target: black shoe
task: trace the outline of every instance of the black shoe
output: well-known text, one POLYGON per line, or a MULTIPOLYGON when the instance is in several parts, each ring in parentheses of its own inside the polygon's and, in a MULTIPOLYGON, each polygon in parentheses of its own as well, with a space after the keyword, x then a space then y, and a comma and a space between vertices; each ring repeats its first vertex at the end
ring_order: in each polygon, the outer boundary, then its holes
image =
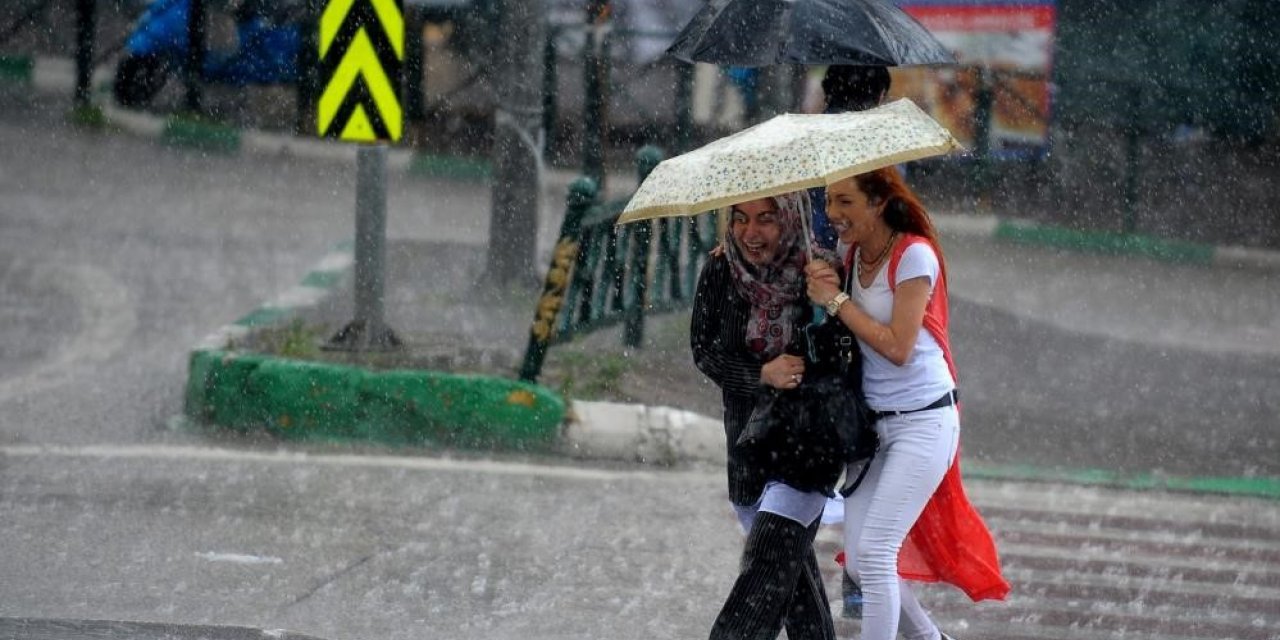
POLYGON ((941 640, 955 640, 955 639, 944 632, 941 632, 941 630, 939 630, 941 640))

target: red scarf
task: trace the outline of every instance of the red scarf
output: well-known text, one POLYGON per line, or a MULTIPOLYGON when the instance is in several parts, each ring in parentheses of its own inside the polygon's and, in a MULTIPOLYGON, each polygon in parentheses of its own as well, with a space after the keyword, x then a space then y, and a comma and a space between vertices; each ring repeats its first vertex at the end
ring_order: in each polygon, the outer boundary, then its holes
MULTIPOLYGON (((963 487, 960 470, 960 453, 958 449, 955 459, 917 521, 909 532, 899 553, 898 568, 901 577, 917 581, 950 583, 960 589, 974 601, 989 599, 1004 600, 1011 587, 1002 576, 998 554, 991 534, 980 515, 968 500, 963 487)), ((958 378, 948 339, 949 314, 945 271, 941 273, 926 308, 923 326, 940 346, 954 381, 958 378)), ((896 270, 903 254, 910 245, 930 242, 922 236, 906 234, 893 250, 886 273, 891 291, 896 289, 896 270)), ((854 252, 851 247, 846 258, 846 271, 854 278, 851 262, 854 252)))

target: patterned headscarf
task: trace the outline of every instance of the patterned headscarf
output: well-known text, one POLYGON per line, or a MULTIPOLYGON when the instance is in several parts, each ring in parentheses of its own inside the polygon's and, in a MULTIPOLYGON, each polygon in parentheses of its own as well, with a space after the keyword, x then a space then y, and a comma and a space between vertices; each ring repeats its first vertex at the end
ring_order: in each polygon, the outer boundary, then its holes
MULTIPOLYGON (((746 260, 732 233, 732 222, 728 226, 724 244, 735 289, 751 306, 745 338, 748 350, 761 356, 765 362, 782 354, 790 341, 792 329, 802 310, 805 296, 804 268, 808 261, 804 236, 806 227, 801 219, 811 219, 812 209, 807 191, 797 191, 774 197, 781 233, 778 250, 769 265, 755 266, 746 260)), ((833 253, 820 249, 811 232, 810 245, 814 247, 815 257, 835 264, 833 253)))

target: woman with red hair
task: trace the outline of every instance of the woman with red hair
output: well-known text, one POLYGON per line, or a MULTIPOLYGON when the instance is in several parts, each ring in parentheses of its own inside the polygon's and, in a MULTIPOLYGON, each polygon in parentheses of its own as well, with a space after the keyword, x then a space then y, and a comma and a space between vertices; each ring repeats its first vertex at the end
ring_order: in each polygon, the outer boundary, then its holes
POLYGON ((845 502, 846 571, 861 583, 864 595, 862 630, 863 639, 892 640, 900 629, 908 640, 938 640, 946 637, 927 615, 904 579, 944 581, 962 588, 972 599, 1003 599, 1010 588, 1001 575, 994 543, 983 521, 965 497, 959 474, 959 419, 956 373, 948 339, 948 313, 945 264, 935 229, 925 209, 894 168, 890 167, 844 179, 827 187, 827 213, 842 242, 850 247, 845 259, 846 279, 843 283, 832 265, 816 260, 806 268, 808 297, 855 334, 863 355, 863 391, 877 418, 875 426, 881 445, 862 482, 845 502))

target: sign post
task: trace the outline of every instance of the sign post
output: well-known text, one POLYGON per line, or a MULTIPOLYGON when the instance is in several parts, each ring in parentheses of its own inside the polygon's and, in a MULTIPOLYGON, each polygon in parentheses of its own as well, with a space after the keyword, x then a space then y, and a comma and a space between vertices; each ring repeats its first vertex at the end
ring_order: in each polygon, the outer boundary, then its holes
POLYGON ((330 340, 328 348, 358 351, 391 350, 403 344, 384 321, 384 299, 387 143, 400 140, 403 129, 403 111, 400 102, 403 63, 405 58, 405 27, 402 0, 327 0, 319 21, 319 75, 321 91, 316 110, 318 132, 321 137, 361 143, 357 158, 354 318, 330 340))
POLYGON ((75 104, 76 108, 88 108, 91 104, 91 84, 93 67, 94 47, 94 41, 96 26, 96 3, 92 0, 77 0, 77 34, 75 104))

